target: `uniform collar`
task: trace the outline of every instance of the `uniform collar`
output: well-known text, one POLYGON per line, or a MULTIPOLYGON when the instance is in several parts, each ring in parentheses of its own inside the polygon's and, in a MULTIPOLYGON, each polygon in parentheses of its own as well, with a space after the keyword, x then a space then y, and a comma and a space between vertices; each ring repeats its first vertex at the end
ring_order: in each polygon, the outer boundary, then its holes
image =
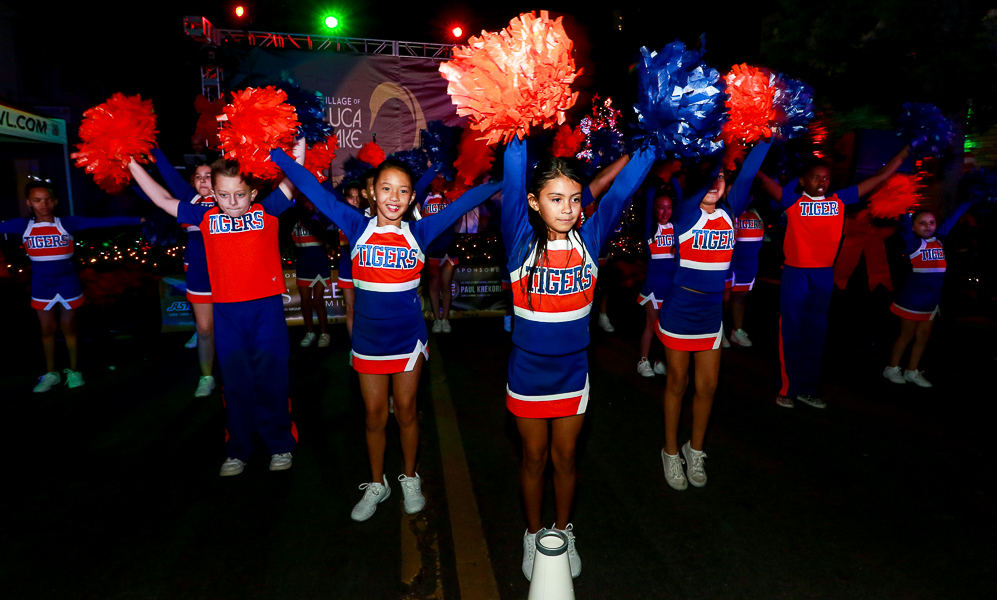
POLYGON ((823 195, 817 197, 811 196, 805 192, 804 191, 803 195, 812 200, 824 200, 827 196, 823 195))

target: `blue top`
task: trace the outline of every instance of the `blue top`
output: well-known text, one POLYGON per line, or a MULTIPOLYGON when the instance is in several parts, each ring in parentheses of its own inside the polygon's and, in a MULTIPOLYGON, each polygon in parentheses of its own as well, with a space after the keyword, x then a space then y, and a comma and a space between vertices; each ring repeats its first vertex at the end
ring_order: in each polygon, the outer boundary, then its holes
MULTIPOLYGON (((369 238, 375 235, 400 235, 410 240, 411 250, 416 250, 417 260, 398 270, 415 271, 416 281, 424 261, 423 249, 465 213, 483 202, 501 188, 500 183, 491 183, 478 186, 468 191, 442 211, 417 221, 403 222, 401 227, 377 227, 377 216, 366 217, 347 204, 338 201, 321 186, 310 172, 290 158, 283 150, 276 149, 271 152, 271 158, 309 199, 346 234, 352 248, 353 268, 357 312, 371 319, 390 319, 408 313, 421 318, 421 304, 417 286, 400 289, 404 286, 378 282, 367 283, 363 279, 364 269, 393 269, 393 266, 379 260, 376 264, 356 264, 364 260, 371 248, 359 248, 358 243, 362 237, 369 238)), ((378 253, 376 257, 387 259, 378 253)))
POLYGON ((672 221, 676 238, 676 252, 679 259, 679 265, 675 275, 674 283, 690 290, 707 293, 723 292, 734 245, 733 220, 743 212, 748 202, 752 183, 772 143, 764 142, 756 145, 745 159, 736 179, 727 189, 728 206, 718 203, 713 213, 708 213, 699 205, 714 183, 720 169, 718 165, 704 187, 696 192, 674 203, 672 221), (709 227, 709 223, 721 219, 726 222, 709 227))
POLYGON ((625 203, 644 179, 654 162, 654 150, 643 149, 625 166, 601 201, 599 209, 579 228, 569 232, 567 240, 547 241, 547 263, 531 270, 536 244, 534 230, 530 224, 527 199, 527 161, 525 144, 515 137, 507 146, 505 152, 501 228, 513 287, 515 323, 512 343, 529 352, 546 355, 565 355, 583 350, 589 343, 588 319, 598 268, 594 261, 619 217, 625 203))

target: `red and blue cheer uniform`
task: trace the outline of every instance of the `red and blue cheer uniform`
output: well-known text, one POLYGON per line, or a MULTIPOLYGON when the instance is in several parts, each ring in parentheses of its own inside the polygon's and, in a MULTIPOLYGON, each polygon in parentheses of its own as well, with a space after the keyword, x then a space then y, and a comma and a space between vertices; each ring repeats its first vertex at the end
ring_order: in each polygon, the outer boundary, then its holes
POLYGON ((841 239, 845 215, 844 207, 859 201, 858 186, 851 186, 826 196, 814 197, 796 192, 797 184, 795 180, 784 187, 780 204, 788 217, 784 243, 785 262, 781 278, 780 295, 779 349, 782 383, 779 394, 791 398, 801 395, 818 396, 823 354, 827 335, 827 319, 833 284, 833 266, 841 239))
POLYGON ((74 250, 73 233, 83 229, 137 225, 141 223, 141 217, 129 217, 87 218, 71 216, 62 218, 55 217, 53 222, 38 222, 33 218, 17 218, 0 223, 0 233, 21 235, 26 253, 32 263, 31 304, 34 309, 49 310, 60 304, 65 309, 74 309, 82 305, 84 301, 81 283, 73 260, 74 250))
POLYGON ((410 371, 416 366, 420 354, 428 359, 428 336, 418 289, 425 256, 422 250, 466 212, 484 201, 499 189, 499 184, 486 184, 470 190, 444 210, 415 222, 402 221, 401 226, 377 226, 377 217, 365 217, 327 192, 304 167, 297 164, 282 150, 273 150, 271 157, 322 213, 344 231, 351 242, 351 256, 356 297, 352 344, 355 369, 360 373, 389 374, 410 371))
POLYGON ((218 207, 207 207, 181 202, 177 207, 178 222, 196 224, 204 235, 207 263, 213 288, 213 313, 216 351, 224 380, 223 400, 226 410, 226 444, 227 456, 245 461, 251 457, 253 436, 258 433, 271 454, 291 453, 297 442, 297 432, 290 415, 289 382, 290 349, 283 307, 283 296, 286 292, 278 240, 279 216, 293 205, 291 201, 278 189, 263 200, 255 203, 240 217, 229 216, 218 207))
POLYGON ((673 211, 674 230, 677 236, 678 267, 671 287, 662 305, 656 334, 666 348, 691 352, 718 349, 722 336, 722 298, 734 248, 735 234, 732 214, 741 214, 748 202, 750 186, 770 147, 770 143, 759 143, 750 153, 743 163, 737 178, 727 189, 728 208, 718 203, 711 214, 701 207, 701 202, 714 183, 711 179, 701 191, 676 202, 673 211))
POLYGON ((328 255, 325 242, 319 235, 328 228, 315 214, 297 221, 292 231, 292 240, 295 246, 296 285, 300 287, 314 287, 317 283, 324 287, 328 287, 331 276, 331 262, 328 255))
POLYGON ((746 292, 753 289, 758 269, 758 257, 764 237, 764 223, 756 208, 749 208, 741 214, 735 222, 735 245, 732 257, 730 274, 728 278, 731 283, 731 290, 737 292, 746 292))
POLYGON ((620 173, 593 216, 578 229, 572 229, 565 240, 547 240, 545 252, 538 265, 533 229, 529 222, 526 192, 526 152, 524 142, 514 138, 505 150, 503 194, 501 225, 513 293, 515 325, 512 338, 513 346, 508 367, 507 408, 516 416, 531 418, 552 418, 585 413, 588 401, 589 389, 586 349, 589 344, 589 318, 598 271, 597 258, 626 201, 645 177, 655 157, 652 150, 641 150, 620 173))

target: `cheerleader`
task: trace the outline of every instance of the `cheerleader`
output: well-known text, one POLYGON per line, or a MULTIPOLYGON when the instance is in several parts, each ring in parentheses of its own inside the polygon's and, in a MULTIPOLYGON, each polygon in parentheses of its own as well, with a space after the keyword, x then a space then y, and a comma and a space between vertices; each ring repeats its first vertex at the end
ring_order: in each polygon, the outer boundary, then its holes
POLYGON ((770 147, 770 143, 760 143, 754 148, 745 160, 736 179, 728 191, 725 173, 716 169, 705 189, 682 200, 674 208, 674 232, 677 238, 678 264, 673 283, 662 305, 657 334, 665 348, 668 377, 664 399, 665 445, 661 452, 666 481, 675 490, 685 490, 689 482, 699 488, 706 484, 704 440, 719 375, 721 339, 723 335, 722 314, 722 299, 734 245, 733 215, 743 213, 752 181, 770 147), (683 398, 688 385, 691 354, 695 362, 695 389, 691 440, 682 445, 680 458, 677 438, 683 398), (687 464, 687 473, 683 473, 682 464, 687 464), (726 195, 727 204, 721 202, 726 195))
MULTIPOLYGON (((201 375, 194 397, 208 397, 215 387, 213 368, 215 352, 211 285, 204 245, 203 236, 197 224, 182 224, 188 234, 184 255, 186 295, 195 317, 196 331, 188 347, 197 346, 201 375)), ((153 148, 152 153, 157 168, 172 196, 200 206, 211 207, 215 205, 211 181, 211 166, 203 163, 196 166, 188 184, 170 164, 159 148, 153 148)), ((149 196, 142 190, 144 196, 149 196)))
POLYGON ((329 347, 330 337, 327 332, 328 318, 324 295, 331 279, 331 264, 323 235, 327 228, 318 215, 313 204, 307 199, 301 198, 301 214, 292 231, 292 240, 295 246, 296 282, 301 303, 301 312, 306 332, 300 343, 300 347, 309 347, 315 340, 313 313, 318 319, 319 325, 318 348, 329 347))
POLYGON ((354 368, 358 373, 366 410, 366 440, 372 480, 359 486, 365 492, 350 514, 355 521, 363 521, 371 517, 379 504, 389 497, 391 489, 384 471, 385 429, 388 417, 388 396, 389 378, 393 388, 395 418, 399 424, 404 461, 404 473, 398 476, 404 496, 404 508, 409 515, 418 512, 425 506, 420 477, 415 470, 419 439, 416 394, 423 361, 428 359, 428 336, 418 291, 421 272, 425 258, 422 248, 426 247, 467 211, 484 201, 499 189, 499 184, 487 184, 470 190, 444 211, 417 221, 404 220, 415 201, 414 177, 403 163, 388 159, 375 169, 371 191, 377 215, 367 219, 326 193, 310 173, 295 163, 282 150, 273 150, 270 156, 328 218, 345 231, 352 246, 353 273, 356 296, 352 350, 354 368))
POLYGON ((893 383, 902 384, 909 382, 927 388, 933 386, 923 376, 918 366, 933 328, 934 319, 938 315, 946 264, 944 249, 940 239, 946 236, 972 204, 968 202, 960 205, 941 225, 937 225, 934 213, 929 210, 918 210, 911 215, 905 214, 899 218, 899 230, 905 242, 912 269, 912 273, 891 307, 891 311, 900 317, 901 331, 893 347, 889 366, 884 369, 883 376, 893 383), (912 346, 909 361, 905 372, 899 365, 908 346, 912 346))
POLYGON ((735 242, 728 279, 728 288, 725 292, 725 308, 729 308, 733 326, 729 342, 744 347, 751 347, 753 343, 743 328, 746 296, 753 288, 758 268, 758 256, 764 236, 764 223, 756 208, 752 206, 743 212, 735 222, 735 242))
MULTIPOLYGON (((289 383, 290 350, 282 296, 286 292, 278 239, 279 215, 292 207, 293 187, 286 178, 264 200, 256 201, 258 191, 252 188, 240 172, 238 162, 220 160, 212 165, 212 181, 217 205, 209 207, 176 200, 133 160, 129 164, 130 174, 155 204, 180 222, 197 224, 203 233, 212 288, 217 353, 225 384, 223 398, 226 414, 226 459, 220 469, 220 476, 240 475, 253 453, 253 440, 258 434, 271 454, 269 471, 291 469, 293 452, 297 442, 297 430, 290 416, 289 383)), ((303 163, 305 146, 303 137, 295 146, 296 159, 303 163)))
POLYGON ((33 215, 31 219, 21 218, 0 222, 0 233, 21 235, 28 258, 32 261, 31 304, 39 319, 47 372, 39 378, 39 383, 33 388, 36 393, 47 392, 62 379, 55 367, 55 332, 61 326, 69 357, 69 368, 64 370, 67 386, 72 389, 85 384, 78 367, 78 344, 76 310, 84 301, 81 284, 73 261, 74 245, 73 233, 83 229, 137 225, 145 220, 138 217, 87 218, 72 216, 62 218, 55 216, 58 200, 50 183, 33 179, 25 187, 26 202, 33 215), (56 310, 60 313, 57 323, 56 310))
MULTIPOLYGON (((349 240, 343 230, 339 228, 339 257, 337 277, 337 287, 342 291, 346 310, 346 324, 349 336, 352 338, 355 298, 355 292, 352 277, 352 260, 350 254, 349 240)), ((361 185, 355 182, 351 182, 343 187, 343 194, 345 202, 360 213, 360 202, 362 198, 361 185)))
POLYGON ((677 266, 675 247, 674 227, 670 220, 673 210, 673 198, 678 196, 677 192, 680 188, 669 185, 650 189, 645 218, 645 235, 650 257, 644 282, 637 299, 638 303, 645 307, 646 320, 640 343, 641 357, 637 367, 638 374, 647 377, 666 374, 666 365, 661 361, 655 361, 653 369, 649 360, 651 344, 654 337, 662 302, 671 286, 677 266))
MULTIPOLYGON (((451 326, 448 320, 452 298, 451 287, 455 268, 459 261, 453 246, 456 238, 456 228, 450 228, 445 231, 430 244, 426 251, 429 275, 429 295, 434 321, 432 327, 432 333, 451 333, 451 326)), ((427 216, 436 214, 447 207, 450 203, 444 190, 436 190, 431 185, 431 190, 421 204, 421 214, 427 216)), ((442 182, 442 178, 435 181, 442 182)))
POLYGON ((581 209, 583 186, 575 161, 550 157, 536 165, 529 188, 526 181, 527 168, 525 144, 514 137, 505 150, 501 228, 508 259, 514 302, 513 346, 508 366, 507 407, 514 415, 522 440, 523 456, 520 468, 520 483, 528 526, 523 538, 523 573, 530 580, 536 549, 535 535, 541 526, 545 466, 550 455, 553 463, 556 516, 554 527, 565 532, 569 540, 568 556, 572 576, 579 575, 581 567, 570 517, 576 483, 575 448, 589 398, 588 367, 586 349, 589 344, 589 319, 598 272, 597 257, 628 199, 646 175, 654 159, 653 151, 643 149, 621 172, 592 218, 576 229, 581 209))
POLYGON ((906 146, 873 176, 857 184, 826 195, 830 185, 830 164, 813 157, 805 167, 802 176, 783 187, 762 173, 757 175, 767 193, 778 201, 788 217, 784 243, 785 260, 780 285, 779 353, 783 383, 776 398, 776 405, 786 408, 795 407, 794 399, 816 408, 826 408, 826 403, 818 394, 823 356, 827 333, 827 319, 833 284, 833 267, 842 235, 846 206, 854 203, 883 183, 899 168, 910 152, 910 146, 906 146), (802 196, 796 191, 798 186, 803 188, 802 196))

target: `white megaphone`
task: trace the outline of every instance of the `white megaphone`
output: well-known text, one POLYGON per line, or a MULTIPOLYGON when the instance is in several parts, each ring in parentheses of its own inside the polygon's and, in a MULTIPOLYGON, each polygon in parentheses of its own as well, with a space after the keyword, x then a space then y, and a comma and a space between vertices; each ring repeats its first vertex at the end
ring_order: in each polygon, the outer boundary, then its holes
POLYGON ((567 554, 569 541, 567 537, 563 532, 551 529, 541 529, 536 535, 536 551, 528 600, 574 600, 573 583, 567 554))

